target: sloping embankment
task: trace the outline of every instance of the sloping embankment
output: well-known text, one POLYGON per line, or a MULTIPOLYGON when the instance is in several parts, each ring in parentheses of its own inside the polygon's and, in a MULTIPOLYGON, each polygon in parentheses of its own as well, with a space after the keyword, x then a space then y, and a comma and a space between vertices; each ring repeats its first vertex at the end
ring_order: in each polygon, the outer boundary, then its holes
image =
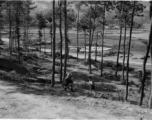
POLYGON ((13 70, 17 72, 18 74, 25 75, 29 74, 30 72, 24 67, 9 60, 4 58, 0 58, 0 67, 10 70, 13 70))

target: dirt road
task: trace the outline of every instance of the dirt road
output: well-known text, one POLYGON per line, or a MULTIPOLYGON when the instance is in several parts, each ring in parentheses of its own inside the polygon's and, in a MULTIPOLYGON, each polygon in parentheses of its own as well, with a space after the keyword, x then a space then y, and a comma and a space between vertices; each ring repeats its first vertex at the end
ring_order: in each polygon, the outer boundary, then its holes
POLYGON ((95 119, 110 120, 114 120, 129 119, 129 120, 134 118, 128 117, 121 117, 113 115, 107 110, 102 109, 104 108, 90 106, 86 106, 80 102, 75 103, 71 101, 66 99, 66 97, 60 97, 47 95, 43 95, 24 92, 19 90, 17 86, 10 83, 4 81, 0 81, 0 118, 37 118, 45 119, 47 118, 52 119, 50 118, 57 119, 64 119, 68 118, 71 119, 95 119))

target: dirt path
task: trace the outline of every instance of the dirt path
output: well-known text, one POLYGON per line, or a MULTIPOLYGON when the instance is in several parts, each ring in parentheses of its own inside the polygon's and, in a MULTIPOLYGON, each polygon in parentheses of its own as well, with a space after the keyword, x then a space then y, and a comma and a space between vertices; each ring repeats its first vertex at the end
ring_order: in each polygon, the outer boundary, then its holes
POLYGON ((30 93, 27 94, 26 92, 24 93, 18 90, 18 87, 10 83, 2 81, 0 81, 0 118, 42 118, 40 119, 51 118, 56 119, 56 118, 60 119, 64 118, 77 119, 93 119, 112 120, 118 120, 125 119, 125 118, 130 120, 130 117, 126 118, 127 117, 121 117, 121 118, 111 114, 108 110, 105 110, 102 108, 90 106, 85 106, 85 104, 81 104, 81 102, 76 102, 78 103, 72 102, 64 97, 59 97, 47 95, 38 95, 30 93))

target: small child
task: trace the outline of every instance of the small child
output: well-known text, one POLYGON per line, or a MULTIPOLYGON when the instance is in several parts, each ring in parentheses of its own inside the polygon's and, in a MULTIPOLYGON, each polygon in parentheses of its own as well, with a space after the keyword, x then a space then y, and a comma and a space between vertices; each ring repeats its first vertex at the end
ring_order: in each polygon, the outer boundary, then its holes
POLYGON ((92 94, 92 91, 96 92, 95 91, 95 82, 91 79, 93 78, 89 77, 89 86, 92 94))
POLYGON ((72 78, 72 74, 69 73, 69 75, 68 73, 63 82, 63 86, 65 91, 70 87, 71 91, 73 91, 73 80, 70 78, 72 78))

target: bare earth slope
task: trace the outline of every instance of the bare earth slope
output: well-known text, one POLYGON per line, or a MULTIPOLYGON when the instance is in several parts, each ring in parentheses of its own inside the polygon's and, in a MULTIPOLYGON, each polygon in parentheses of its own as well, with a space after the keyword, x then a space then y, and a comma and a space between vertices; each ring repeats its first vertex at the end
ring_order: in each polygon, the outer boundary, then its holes
MULTIPOLYGON (((11 83, 9 83, 5 81, 0 81, 0 118, 36 118, 47 119, 45 118, 62 119, 67 119, 65 118, 72 119, 92 119, 113 120, 139 120, 140 117, 135 114, 131 115, 130 113, 137 113, 130 107, 129 113, 125 103, 123 109, 118 108, 118 110, 115 105, 109 109, 110 108, 107 109, 106 101, 100 99, 100 101, 104 102, 104 106, 103 104, 101 107, 100 102, 92 102, 93 99, 85 97, 79 96, 78 98, 68 97, 59 97, 52 95, 37 94, 33 92, 27 93, 29 92, 21 91, 19 90, 19 86, 17 86, 11 83), (116 111, 118 112, 116 115, 116 111), (117 114, 120 113, 121 111, 121 114, 117 114)), ((150 115, 148 119, 150 120, 150 115)))
POLYGON ((13 85, 13 86, 5 82, 0 81, 0 118, 42 118, 40 119, 49 118, 53 118, 53 119, 57 118, 61 119, 62 118, 81 119, 87 118, 90 119, 98 118, 107 119, 116 119, 118 118, 112 115, 107 111, 104 110, 100 111, 99 110, 89 106, 89 108, 78 105, 70 104, 70 102, 65 100, 64 98, 58 98, 51 96, 46 96, 31 94, 26 94, 19 92, 16 91, 17 87, 13 85))

